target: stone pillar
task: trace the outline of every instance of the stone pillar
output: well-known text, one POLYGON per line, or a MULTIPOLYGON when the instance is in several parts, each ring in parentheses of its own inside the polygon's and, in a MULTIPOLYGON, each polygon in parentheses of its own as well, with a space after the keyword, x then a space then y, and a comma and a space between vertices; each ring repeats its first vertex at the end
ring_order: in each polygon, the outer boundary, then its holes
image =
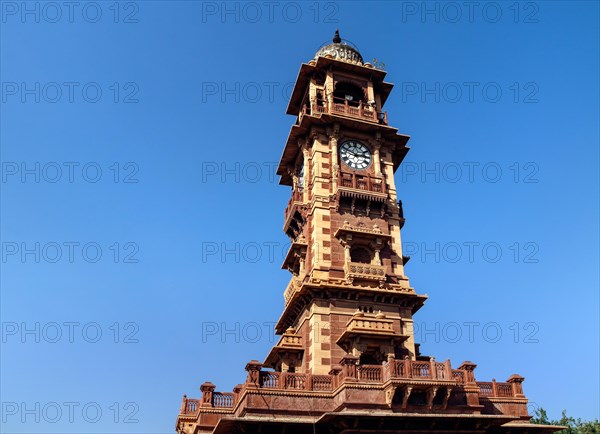
POLYGON ((350 246, 347 242, 344 246, 344 258, 346 263, 352 262, 351 261, 351 257, 350 246))
POLYGON ((259 377, 260 371, 262 367, 262 364, 256 360, 252 360, 246 364, 245 370, 249 373, 248 374, 246 383, 250 384, 256 387, 259 387, 259 377))
POLYGON ((382 173, 381 172, 381 160, 380 155, 381 141, 381 137, 380 133, 377 133, 377 136, 373 147, 374 149, 373 155, 373 159, 375 174, 376 176, 381 177, 382 173))
POLYGON ((469 361, 465 361, 457 368, 466 371, 465 374, 465 380, 467 384, 476 385, 476 381, 474 375, 474 369, 475 369, 477 365, 469 361))
POLYGON ((447 380, 451 380, 453 379, 452 372, 451 363, 449 359, 446 359, 445 364, 445 372, 446 378, 447 380))
POLYGON ((239 400, 240 395, 243 388, 243 384, 237 384, 233 389, 234 396, 233 400, 234 406, 236 405, 239 400))
POLYGON ((339 172, 338 148, 339 130, 339 124, 335 123, 333 129, 330 133, 329 137, 329 141, 331 150, 331 165, 332 183, 334 193, 337 187, 339 172))
POLYGON ((303 155, 303 167, 304 177, 302 191, 302 202, 305 203, 308 201, 308 190, 307 185, 309 181, 310 170, 309 151, 307 141, 303 140, 301 144, 301 147, 303 155))
POLYGON ((335 87, 333 76, 333 72, 330 68, 327 73, 324 86, 324 90, 326 101, 328 113, 332 113, 333 109, 333 101, 334 85, 335 87))
POLYGON ((512 385, 513 392, 513 396, 516 397, 524 397, 522 386, 522 382, 524 381, 524 377, 521 376, 517 374, 514 374, 506 381, 512 385))
POLYGON ((374 264, 377 265, 382 265, 380 257, 380 249, 375 249, 374 254, 374 264))
POLYGON ((474 375, 474 370, 477 365, 468 361, 464 361, 459 367, 459 369, 463 370, 465 374, 465 384, 464 388, 467 404, 469 406, 476 407, 480 407, 479 400, 479 392, 480 390, 476 383, 474 375))
POLYGON ((200 389, 202 393, 202 399, 201 406, 204 407, 212 407, 213 394, 216 387, 213 383, 209 382, 204 382, 200 387, 200 389))
POLYGON ((184 414, 186 412, 187 404, 187 395, 184 394, 182 400, 182 404, 180 410, 180 414, 184 414))
POLYGON ((357 369, 359 358, 351 354, 346 354, 341 360, 342 369, 344 374, 344 381, 357 381, 358 374, 357 369))
POLYGON ((340 365, 333 365, 331 369, 328 373, 329 375, 333 376, 332 383, 333 381, 333 389, 335 390, 339 385, 340 374, 342 371, 342 366, 340 365))
POLYGON ((435 359, 436 358, 432 357, 430 359, 430 377, 433 379, 437 379, 437 372, 435 359))

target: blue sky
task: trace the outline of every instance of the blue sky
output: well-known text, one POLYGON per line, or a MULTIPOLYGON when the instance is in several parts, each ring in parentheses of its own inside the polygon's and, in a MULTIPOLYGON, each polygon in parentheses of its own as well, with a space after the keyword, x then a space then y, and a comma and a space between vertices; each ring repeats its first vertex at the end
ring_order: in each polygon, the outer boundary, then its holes
POLYGON ((597 2, 483 2, 472 10, 461 3, 381 2, 280 2, 270 8, 263 3, 162 1, 76 3, 71 11, 60 3, 2 2, 1 30, 1 296, 2 333, 1 370, 2 431, 9 433, 172 433, 182 394, 198 398, 200 384, 208 379, 224 392, 245 379, 244 364, 251 359, 263 359, 274 340, 270 332, 281 311, 289 273, 279 269, 288 243, 280 228, 290 189, 279 185, 273 171, 294 118, 284 115, 290 89, 299 69, 339 26, 342 36, 357 44, 365 59, 383 61, 395 88, 386 105, 391 124, 410 136, 411 150, 396 177, 407 220, 402 239, 412 258, 406 269, 414 289, 431 297, 415 319, 423 353, 458 364, 467 359, 477 363, 477 379, 505 381, 515 371, 525 377, 524 390, 533 405, 545 407, 554 418, 564 409, 578 418, 598 418, 598 219, 598 71, 599 11, 597 2))

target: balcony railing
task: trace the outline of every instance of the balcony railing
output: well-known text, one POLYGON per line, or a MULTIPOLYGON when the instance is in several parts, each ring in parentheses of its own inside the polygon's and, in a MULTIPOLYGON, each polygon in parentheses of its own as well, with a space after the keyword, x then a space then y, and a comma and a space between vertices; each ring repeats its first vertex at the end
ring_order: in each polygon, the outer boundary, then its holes
POLYGON ((506 382, 499 382, 494 381, 490 382, 476 382, 480 389, 480 396, 493 397, 512 397, 516 395, 516 394, 513 388, 513 384, 506 382))
POLYGON ((458 369, 452 369, 450 361, 438 362, 432 359, 428 361, 407 359, 399 360, 392 358, 380 365, 357 364, 359 358, 343 359, 341 368, 329 375, 315 375, 308 373, 280 372, 261 370, 262 364, 254 360, 247 365, 248 377, 245 384, 237 386, 232 393, 214 392, 214 384, 206 394, 204 400, 189 399, 184 395, 180 413, 193 416, 204 409, 222 409, 230 411, 234 408, 246 388, 313 391, 333 391, 348 381, 371 384, 383 384, 389 381, 396 381, 406 384, 429 384, 442 383, 448 386, 460 386, 476 384, 479 388, 479 396, 483 398, 522 398, 522 377, 513 376, 506 382, 475 382, 472 369, 468 369, 467 361, 458 369))
POLYGON ((383 365, 359 365, 358 368, 358 377, 359 381, 372 382, 381 383, 383 376, 383 365))
POLYGON ((200 400, 196 399, 189 399, 184 397, 184 404, 182 408, 183 409, 182 413, 185 414, 195 414, 196 412, 200 407, 200 400))
MULTIPOLYGON (((313 390, 312 384, 312 375, 307 374, 284 372, 277 372, 261 371, 259 376, 260 380, 259 384, 261 388, 270 389, 281 389, 304 390, 313 390)), ((319 390, 332 390, 330 389, 325 389, 327 383, 322 381, 322 378, 318 383, 319 390)))
POLYGON ((368 264, 351 262, 347 262, 344 267, 345 274, 347 279, 351 281, 355 279, 364 280, 372 280, 382 282, 386 281, 386 269, 384 265, 368 264))
POLYGON ((352 331, 360 331, 375 332, 385 334, 395 334, 393 328, 393 320, 383 317, 366 317, 361 311, 353 316, 353 318, 347 323, 347 330, 352 331))
POLYGON ((296 277, 292 277, 292 278, 289 283, 284 292, 284 296, 285 304, 287 305, 294 294, 294 293, 300 289, 301 285, 301 281, 300 279, 296 277))
POLYGON ((305 105, 300 115, 311 114, 315 115, 320 114, 338 114, 351 117, 378 123, 388 125, 388 121, 387 112, 379 112, 369 105, 360 101, 356 104, 350 103, 348 100, 344 99, 335 98, 333 102, 329 103, 323 102, 323 105, 314 103, 309 106, 305 105))
POLYGON ((434 379, 448 381, 454 381, 463 384, 466 382, 463 370, 455 370, 451 369, 449 362, 422 361, 406 360, 394 360, 390 367, 392 377, 404 378, 427 379, 434 379))
MULTIPOLYGON (((233 408, 235 399, 234 393, 228 392, 213 392, 211 404, 206 407, 213 408, 220 408, 229 409, 233 408)), ((182 407, 182 414, 196 414, 199 409, 203 406, 201 400, 184 397, 184 401, 182 407)))
POLYGON ((287 221, 288 218, 293 209, 295 204, 298 203, 302 203, 303 201, 303 193, 300 189, 296 189, 292 191, 292 196, 288 202, 286 209, 284 211, 284 221, 287 221))
POLYGON ((232 408, 234 401, 234 394, 225 392, 214 392, 213 397, 213 407, 224 408, 232 408))
POLYGON ((338 186, 379 193, 386 193, 386 186, 384 180, 379 177, 367 175, 360 175, 352 173, 344 173, 339 175, 338 180, 338 186))

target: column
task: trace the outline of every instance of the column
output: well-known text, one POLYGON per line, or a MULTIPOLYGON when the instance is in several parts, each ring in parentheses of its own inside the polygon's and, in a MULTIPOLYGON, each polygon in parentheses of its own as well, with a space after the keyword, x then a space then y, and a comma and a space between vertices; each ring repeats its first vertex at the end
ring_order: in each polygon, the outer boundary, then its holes
POLYGON ((382 173, 381 172, 381 161, 380 157, 381 139, 381 135, 378 131, 378 133, 376 133, 376 137, 374 145, 373 144, 374 150, 373 154, 374 162, 374 167, 376 176, 381 177, 382 173))
POLYGON ((333 129, 330 133, 329 138, 330 147, 331 151, 331 157, 332 171, 331 169, 332 177, 332 181, 333 191, 335 192, 337 188, 338 177, 339 173, 338 148, 339 130, 339 124, 335 123, 333 129))

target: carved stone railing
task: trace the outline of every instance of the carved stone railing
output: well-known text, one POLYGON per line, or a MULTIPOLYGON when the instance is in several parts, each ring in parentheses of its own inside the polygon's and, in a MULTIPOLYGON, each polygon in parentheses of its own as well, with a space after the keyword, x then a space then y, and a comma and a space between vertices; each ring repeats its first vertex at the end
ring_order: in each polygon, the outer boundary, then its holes
POLYGON ((360 381, 381 383, 383 378, 383 374, 382 373, 383 369, 383 365, 359 365, 357 369, 358 375, 358 380, 360 381))
POLYGON ((181 414, 189 415, 193 415, 203 408, 218 408, 229 409, 233 408, 235 401, 234 393, 228 392, 213 392, 211 398, 210 404, 206 405, 199 399, 191 399, 184 396, 181 409, 181 414))
POLYGON ((287 305, 295 292, 300 290, 301 286, 301 279, 297 277, 292 277, 292 278, 288 284, 284 292, 284 296, 285 304, 287 305))
POLYGON ((477 382, 477 386, 478 386, 480 390, 479 395, 485 397, 499 398, 504 397, 516 397, 521 395, 520 390, 520 382, 510 381, 514 378, 512 376, 509 382, 496 382, 494 379, 490 382, 477 382))
POLYGON ((285 389, 306 390, 307 388, 307 374, 289 373, 283 373, 284 387, 285 389))
POLYGON ((213 395, 213 407, 222 408, 232 408, 234 403, 234 394, 229 392, 215 392, 213 395))
POLYGON ((309 391, 313 390, 320 391, 324 391, 333 390, 334 377, 329 375, 316 375, 299 373, 283 372, 261 371, 259 377, 259 384, 260 388, 265 389, 301 390, 309 391))
MULTIPOLYGON (((336 99, 328 105, 325 101, 323 105, 313 103, 310 107, 312 115, 327 114, 327 113, 336 114, 388 125, 388 121, 387 112, 379 112, 369 105, 359 101, 357 105, 351 104, 347 99, 336 99)), ((309 113, 308 106, 305 105, 300 115, 300 119, 304 115, 309 113)))
POLYGON ((183 401, 183 403, 181 413, 184 414, 195 414, 196 412, 200 407, 200 400, 196 399, 191 399, 184 396, 183 401))
POLYGON ((285 210, 284 211, 284 222, 287 222, 289 216, 291 216, 293 209, 295 204, 304 202, 303 201, 303 192, 298 189, 296 189, 292 191, 292 195, 288 202, 288 203, 285 210))
POLYGON ((464 372, 460 370, 454 370, 454 368, 451 372, 451 375, 452 379, 453 379, 460 383, 465 383, 466 379, 465 378, 464 372))
POLYGON ((206 409, 214 412, 217 409, 232 411, 245 391, 252 388, 303 391, 316 391, 320 392, 333 391, 347 382, 373 384, 384 384, 389 381, 398 381, 405 384, 431 384, 435 382, 459 386, 476 386, 480 389, 478 396, 486 400, 490 398, 523 398, 522 383, 524 378, 514 374, 505 382, 475 382, 470 362, 466 362, 458 369, 452 369, 450 361, 437 362, 433 359, 428 361, 407 359, 397 360, 392 357, 381 365, 358 364, 358 357, 348 354, 342 361, 342 366, 333 369, 329 375, 316 375, 305 373, 262 371, 262 364, 256 361, 249 362, 247 366, 248 376, 245 384, 236 386, 234 393, 214 392, 212 383, 205 383, 202 387, 203 399, 189 399, 184 395, 180 412, 183 415, 194 415, 206 409))
POLYGON ((381 283, 385 282, 386 278, 386 271, 385 266, 381 265, 350 262, 345 262, 344 269, 346 277, 351 283, 354 279, 379 281, 381 283))
POLYGON ((333 389, 333 382, 334 376, 330 375, 313 375, 312 380, 313 390, 324 390, 324 391, 333 389))
POLYGON ((259 384, 260 388, 271 389, 278 389, 284 387, 280 387, 280 377, 281 373, 279 372, 261 371, 259 377, 259 384))
POLYGON ((302 336, 300 335, 289 334, 285 333, 282 337, 278 345, 284 347, 302 347, 302 336))
POLYGON ((384 316, 365 316, 362 312, 358 312, 347 322, 347 331, 368 332, 372 332, 384 334, 395 334, 393 328, 393 320, 388 319, 384 316))
POLYGON ((380 177, 368 175, 361 175, 353 173, 340 173, 338 176, 338 185, 342 187, 378 193, 386 193, 386 185, 384 180, 380 177))
POLYGON ((437 362, 433 360, 427 361, 418 361, 406 359, 407 360, 390 360, 390 370, 392 378, 406 378, 425 379, 451 381, 462 384, 466 383, 466 376, 463 370, 456 370, 451 368, 450 361, 442 362, 437 362))

